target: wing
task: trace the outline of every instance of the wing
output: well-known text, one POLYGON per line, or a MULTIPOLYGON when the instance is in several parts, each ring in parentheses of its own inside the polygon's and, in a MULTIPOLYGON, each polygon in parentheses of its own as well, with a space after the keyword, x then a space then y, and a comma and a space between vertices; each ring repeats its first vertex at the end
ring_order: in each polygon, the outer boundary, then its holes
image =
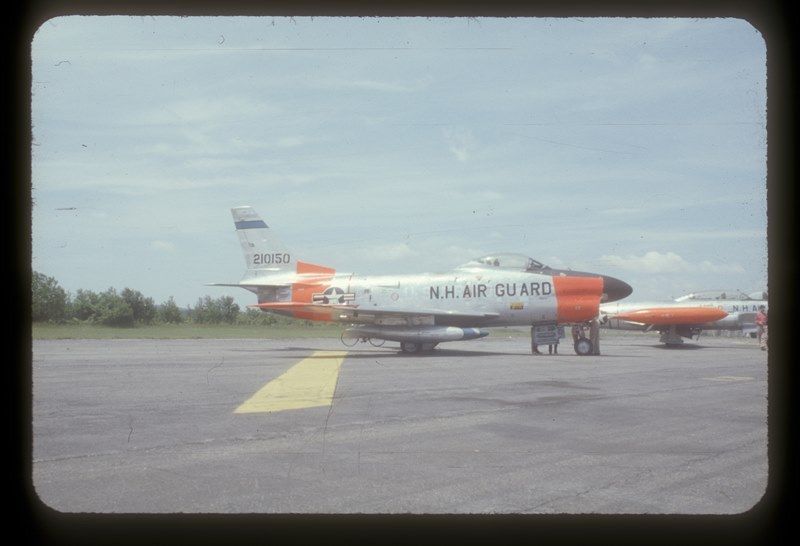
POLYGON ((345 321, 355 323, 372 323, 380 319, 391 318, 402 319, 408 321, 419 320, 427 318, 439 319, 443 324, 470 323, 476 324, 483 323, 499 317, 499 313, 491 312, 473 312, 469 313, 449 310, 417 308, 412 309, 391 307, 375 308, 360 308, 356 305, 338 304, 326 304, 291 302, 269 302, 248 306, 269 311, 293 311, 310 312, 320 314, 328 314, 332 320, 345 321))

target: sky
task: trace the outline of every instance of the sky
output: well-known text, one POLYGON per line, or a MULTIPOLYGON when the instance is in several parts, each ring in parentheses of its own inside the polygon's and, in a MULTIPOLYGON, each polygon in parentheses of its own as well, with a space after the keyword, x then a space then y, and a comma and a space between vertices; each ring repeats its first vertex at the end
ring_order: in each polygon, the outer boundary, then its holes
POLYGON ((443 272, 490 252, 520 252, 548 265, 612 275, 632 284, 630 301, 667 300, 690 292, 713 289, 759 291, 767 288, 766 47, 760 32, 741 19, 621 18, 211 17, 69 16, 47 20, 32 40, 32 270, 54 277, 66 291, 133 288, 160 303, 172 296, 180 306, 195 305, 199 297, 230 295, 242 306, 255 303, 255 295, 242 289, 205 286, 240 281, 245 267, 229 208, 251 204, 299 259, 359 274, 443 272))

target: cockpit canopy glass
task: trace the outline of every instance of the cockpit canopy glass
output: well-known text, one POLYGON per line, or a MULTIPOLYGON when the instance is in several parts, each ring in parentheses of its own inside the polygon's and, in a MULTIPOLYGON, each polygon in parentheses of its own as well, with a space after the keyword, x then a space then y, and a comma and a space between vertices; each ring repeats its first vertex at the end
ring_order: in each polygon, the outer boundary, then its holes
POLYGON ((525 271, 534 271, 546 269, 547 266, 525 255, 513 253, 496 253, 477 258, 469 262, 466 266, 486 266, 505 269, 509 269, 525 271))
POLYGON ((748 294, 743 293, 739 290, 729 290, 725 291, 715 290, 709 290, 688 294, 676 299, 676 301, 711 300, 767 300, 767 292, 759 292, 748 294))

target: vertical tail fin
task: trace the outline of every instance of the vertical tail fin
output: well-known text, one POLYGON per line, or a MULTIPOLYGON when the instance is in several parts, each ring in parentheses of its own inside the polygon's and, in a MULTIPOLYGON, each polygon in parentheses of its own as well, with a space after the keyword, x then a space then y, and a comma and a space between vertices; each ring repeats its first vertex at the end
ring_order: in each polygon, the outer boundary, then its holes
MULTIPOLYGON (((251 206, 242 206, 231 209, 236 230, 246 262, 246 272, 239 285, 257 294, 259 303, 291 302, 298 303, 312 303, 316 294, 322 293, 330 287, 330 283, 336 273, 335 269, 297 260, 291 251, 280 242, 269 227, 251 206)), ((312 311, 296 311, 291 313, 293 317, 314 320, 330 320, 330 313, 319 314, 312 311)))
POLYGON ((288 249, 277 239, 272 231, 251 206, 232 207, 231 211, 246 263, 247 272, 245 276, 254 276, 266 274, 271 272, 296 271, 296 259, 288 249))

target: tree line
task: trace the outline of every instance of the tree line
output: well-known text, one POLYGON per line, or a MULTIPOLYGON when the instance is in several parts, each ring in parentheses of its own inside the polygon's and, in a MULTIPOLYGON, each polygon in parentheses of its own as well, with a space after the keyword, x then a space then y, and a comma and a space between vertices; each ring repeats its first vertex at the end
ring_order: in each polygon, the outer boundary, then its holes
POLYGON ((140 291, 126 288, 118 292, 114 287, 102 292, 78 289, 74 296, 62 288, 55 279, 38 272, 32 272, 32 321, 57 323, 76 322, 91 323, 117 327, 133 327, 137 325, 194 323, 209 324, 273 325, 280 323, 290 323, 292 319, 286 319, 254 309, 242 310, 230 295, 213 298, 206 296, 200 298, 194 307, 180 308, 171 297, 157 306, 152 298, 145 297, 140 291))

